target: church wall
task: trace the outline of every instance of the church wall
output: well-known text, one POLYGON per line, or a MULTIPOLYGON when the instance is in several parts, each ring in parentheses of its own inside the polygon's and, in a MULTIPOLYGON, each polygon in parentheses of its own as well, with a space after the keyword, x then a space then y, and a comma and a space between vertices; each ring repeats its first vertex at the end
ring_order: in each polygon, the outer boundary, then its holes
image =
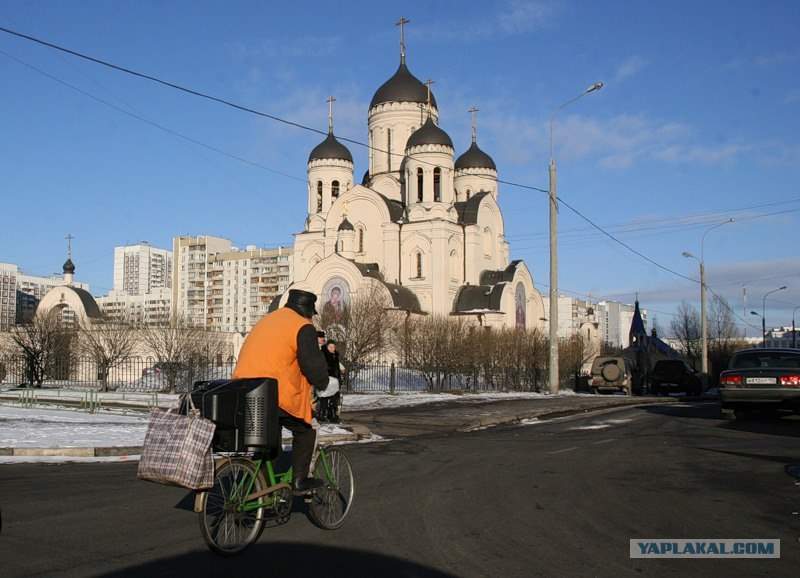
POLYGON ((467 191, 470 197, 479 192, 484 191, 491 192, 496 200, 498 196, 497 175, 495 171, 488 169, 465 169, 456 171, 454 180, 454 184, 456 191, 456 201, 464 201, 468 200, 467 191))
MULTIPOLYGON (((406 143, 411 133, 422 125, 424 121, 423 113, 419 103, 403 102, 386 102, 373 107, 369 113, 368 122, 370 150, 369 169, 370 175, 374 177, 381 173, 389 172, 388 137, 391 129, 391 172, 398 172, 404 155, 406 143)), ((435 121, 438 117, 438 111, 434 108, 431 113, 435 121)))

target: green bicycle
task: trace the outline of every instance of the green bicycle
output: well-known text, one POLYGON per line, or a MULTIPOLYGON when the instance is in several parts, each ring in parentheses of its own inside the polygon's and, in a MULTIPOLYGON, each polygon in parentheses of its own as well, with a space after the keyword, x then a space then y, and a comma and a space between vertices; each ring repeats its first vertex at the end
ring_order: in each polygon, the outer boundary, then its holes
MULTIPOLYGON (((194 509, 198 513, 201 533, 209 548, 220 555, 229 556, 239 553, 258 540, 267 522, 272 521, 278 525, 288 522, 292 512, 293 500, 291 468, 283 472, 276 472, 274 462, 251 454, 240 453, 217 458, 214 484, 212 488, 197 494, 194 509)), ((342 526, 352 504, 355 490, 355 480, 349 460, 343 451, 337 448, 316 446, 310 471, 314 477, 323 481, 324 485, 305 496, 309 518, 322 529, 336 529, 342 526)))

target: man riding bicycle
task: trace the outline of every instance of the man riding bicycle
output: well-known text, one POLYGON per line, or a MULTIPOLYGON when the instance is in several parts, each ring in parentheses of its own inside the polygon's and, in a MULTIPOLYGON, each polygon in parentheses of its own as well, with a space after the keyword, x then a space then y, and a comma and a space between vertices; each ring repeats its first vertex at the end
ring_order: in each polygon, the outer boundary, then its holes
POLYGON ((301 494, 321 486, 323 482, 309 477, 309 470, 317 434, 312 427, 312 388, 323 389, 328 385, 328 374, 326 361, 317 343, 317 331, 310 321, 316 312, 315 307, 316 297, 313 293, 292 289, 289 294, 286 306, 263 317, 253 328, 243 343, 233 375, 233 379, 270 377, 278 380, 278 401, 281 425, 293 433, 292 465, 294 490, 301 494))

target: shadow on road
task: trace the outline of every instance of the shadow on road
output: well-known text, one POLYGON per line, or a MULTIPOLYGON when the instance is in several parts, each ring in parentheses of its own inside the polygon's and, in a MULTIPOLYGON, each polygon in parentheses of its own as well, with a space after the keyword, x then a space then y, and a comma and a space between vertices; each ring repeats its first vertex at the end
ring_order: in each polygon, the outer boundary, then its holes
POLYGON ((647 412, 681 418, 701 419, 717 421, 719 428, 735 431, 740 431, 760 434, 793 437, 800 437, 800 419, 796 416, 789 415, 785 416, 755 416, 749 419, 737 420, 720 417, 720 406, 716 403, 703 403, 699 404, 670 404, 646 406, 642 409, 647 412))
POLYGON ((331 547, 302 543, 273 542, 251 546, 242 554, 226 559, 207 551, 196 551, 172 557, 155 559, 144 564, 124 568, 100 575, 104 577, 129 577, 190 576, 194 578, 210 576, 263 576, 328 577, 379 576, 383 578, 410 577, 453 578, 454 575, 435 570, 429 567, 397 558, 355 549, 331 547))

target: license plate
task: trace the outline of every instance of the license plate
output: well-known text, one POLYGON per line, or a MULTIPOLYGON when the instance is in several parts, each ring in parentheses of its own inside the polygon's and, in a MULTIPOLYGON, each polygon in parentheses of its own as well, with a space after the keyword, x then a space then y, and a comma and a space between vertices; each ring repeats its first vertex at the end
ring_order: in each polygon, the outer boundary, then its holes
POLYGON ((747 378, 746 381, 747 384, 776 384, 777 382, 776 377, 753 377, 751 378, 747 378))

